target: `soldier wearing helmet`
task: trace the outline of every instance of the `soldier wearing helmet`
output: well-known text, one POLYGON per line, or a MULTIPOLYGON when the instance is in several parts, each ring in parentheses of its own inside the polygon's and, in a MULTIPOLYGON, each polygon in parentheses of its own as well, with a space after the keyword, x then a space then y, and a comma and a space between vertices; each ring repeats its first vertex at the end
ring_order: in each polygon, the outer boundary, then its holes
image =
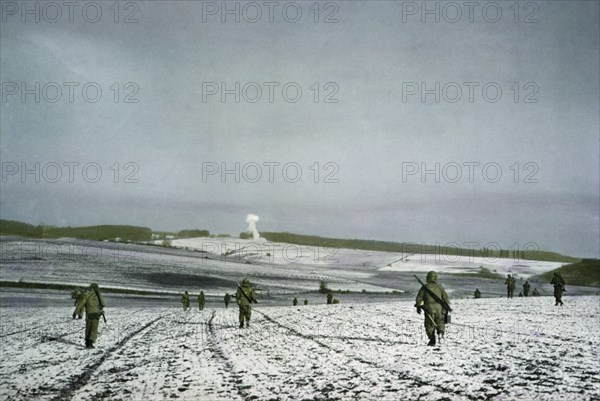
POLYGON ((516 286, 516 283, 514 277, 513 278, 511 274, 508 274, 505 284, 507 285, 507 298, 513 298, 513 293, 516 286))
POLYGON ((425 318, 424 322, 426 333, 429 339, 428 346, 436 346, 436 330, 439 337, 443 337, 445 330, 445 315, 449 312, 428 293, 432 293, 449 305, 449 302, 447 294, 441 285, 437 283, 437 274, 433 271, 429 271, 426 278, 426 283, 419 291, 416 298, 416 303, 417 313, 421 313, 422 309, 425 313, 425 318))
POLYGON ((244 327, 244 320, 246 323, 246 327, 249 327, 249 323, 251 316, 251 303, 256 303, 256 297, 255 290, 251 286, 249 281, 246 277, 242 282, 241 286, 238 287, 236 294, 236 301, 239 307, 239 319, 240 323, 239 327, 242 328, 244 327))
POLYGON ((86 348, 94 348, 94 342, 96 341, 98 334, 99 319, 103 314, 103 309, 105 306, 104 298, 100 293, 98 284, 92 283, 89 288, 89 289, 79 301, 73 316, 78 315, 80 320, 85 309, 86 317, 85 342, 86 348))
POLYGON ((554 287, 555 306, 559 306, 557 305, 563 306, 562 296, 565 291, 565 281, 562 277, 559 272, 555 272, 554 271, 553 276, 551 283, 554 287))

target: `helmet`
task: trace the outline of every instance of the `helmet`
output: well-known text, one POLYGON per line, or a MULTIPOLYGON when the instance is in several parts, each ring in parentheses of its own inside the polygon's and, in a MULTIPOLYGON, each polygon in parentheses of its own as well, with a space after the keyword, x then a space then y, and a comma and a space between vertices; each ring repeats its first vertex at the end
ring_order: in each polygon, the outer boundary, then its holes
POLYGON ((435 283, 437 280, 437 276, 436 272, 432 271, 431 271, 427 273, 426 280, 429 283, 435 283))
POLYGON ((246 277, 244 280, 243 278, 242 285, 245 286, 249 286, 250 284, 249 280, 246 277))

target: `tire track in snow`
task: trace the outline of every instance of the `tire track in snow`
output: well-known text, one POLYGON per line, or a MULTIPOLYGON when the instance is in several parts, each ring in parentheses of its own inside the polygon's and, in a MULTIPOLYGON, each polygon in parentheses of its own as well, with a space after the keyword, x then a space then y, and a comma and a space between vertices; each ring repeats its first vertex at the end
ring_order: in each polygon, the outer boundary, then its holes
POLYGON ((233 363, 225 354, 219 344, 216 329, 213 321, 216 315, 216 311, 213 309, 210 317, 208 321, 208 327, 210 336, 209 339, 209 349, 221 363, 224 367, 224 371, 229 373, 232 379, 233 379, 232 384, 236 392, 242 399, 246 400, 253 399, 249 394, 241 385, 242 381, 242 376, 235 371, 233 363))
POLYGON ((72 398, 73 394, 88 383, 92 376, 105 361, 121 348, 133 337, 143 331, 164 317, 160 316, 136 330, 130 333, 101 356, 99 360, 91 364, 80 374, 71 379, 69 385, 60 390, 58 395, 52 398, 53 401, 67 400, 72 398))
MULTIPOLYGON (((463 392, 453 390, 424 381, 406 371, 394 370, 380 365, 375 362, 364 359, 360 357, 345 354, 343 350, 340 350, 330 346, 314 338, 317 336, 305 335, 290 327, 286 326, 262 312, 257 310, 256 312, 262 315, 267 321, 280 327, 299 337, 312 341, 324 348, 338 354, 342 354, 346 357, 360 363, 368 366, 374 370, 382 370, 395 375, 399 375, 399 379, 410 382, 413 387, 423 387, 427 386, 434 387, 442 393, 447 393, 449 392, 455 395, 472 400, 477 400, 477 398, 463 392)), ((352 368, 352 370, 356 375, 360 376, 362 372, 358 372, 352 368)), ((338 337, 347 342, 348 340, 343 337, 338 337)))

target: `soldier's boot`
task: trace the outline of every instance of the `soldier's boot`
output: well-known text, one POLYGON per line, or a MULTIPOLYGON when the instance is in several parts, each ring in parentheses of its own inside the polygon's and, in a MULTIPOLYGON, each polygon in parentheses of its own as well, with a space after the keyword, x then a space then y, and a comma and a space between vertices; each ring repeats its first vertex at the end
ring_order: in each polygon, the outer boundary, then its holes
POLYGON ((433 335, 429 336, 429 340, 430 340, 428 344, 426 345, 431 346, 435 346, 436 344, 436 338, 434 333, 433 335))
POLYGON ((241 321, 240 322, 239 328, 244 328, 244 321, 243 320, 241 321))
POLYGON ((247 320, 246 323, 246 328, 249 328, 249 320, 247 320))

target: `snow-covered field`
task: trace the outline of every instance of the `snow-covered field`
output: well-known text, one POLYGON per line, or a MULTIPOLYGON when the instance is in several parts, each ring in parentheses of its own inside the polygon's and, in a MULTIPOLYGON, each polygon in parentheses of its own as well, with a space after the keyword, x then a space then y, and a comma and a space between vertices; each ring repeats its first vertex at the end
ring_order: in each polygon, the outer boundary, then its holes
POLYGON ((430 270, 436 270, 448 273, 468 273, 483 267, 503 275, 510 273, 525 279, 560 267, 564 263, 526 260, 510 258, 456 256, 441 246, 439 254, 422 254, 411 252, 419 247, 407 245, 407 252, 402 253, 343 249, 335 248, 334 244, 325 243, 320 247, 313 247, 282 243, 226 238, 206 238, 175 239, 171 242, 171 246, 193 250, 201 250, 218 256, 227 254, 242 260, 249 260, 265 264, 284 265, 310 265, 348 268, 349 267, 369 267, 384 271, 407 272, 426 272, 430 270))
POLYGON ((565 297, 565 307, 554 307, 551 297, 502 299, 454 300, 453 324, 448 326, 445 342, 438 348, 426 347, 421 315, 416 315, 412 301, 365 304, 350 304, 291 307, 254 307, 250 329, 237 329, 237 308, 182 311, 177 308, 107 308, 108 324, 102 323, 96 350, 83 349, 83 320, 71 320, 71 308, 2 308, 0 339, 0 398, 4 400, 62 399, 151 400, 176 398, 190 400, 368 400, 372 399, 401 400, 583 400, 600 399, 600 297, 565 297))

